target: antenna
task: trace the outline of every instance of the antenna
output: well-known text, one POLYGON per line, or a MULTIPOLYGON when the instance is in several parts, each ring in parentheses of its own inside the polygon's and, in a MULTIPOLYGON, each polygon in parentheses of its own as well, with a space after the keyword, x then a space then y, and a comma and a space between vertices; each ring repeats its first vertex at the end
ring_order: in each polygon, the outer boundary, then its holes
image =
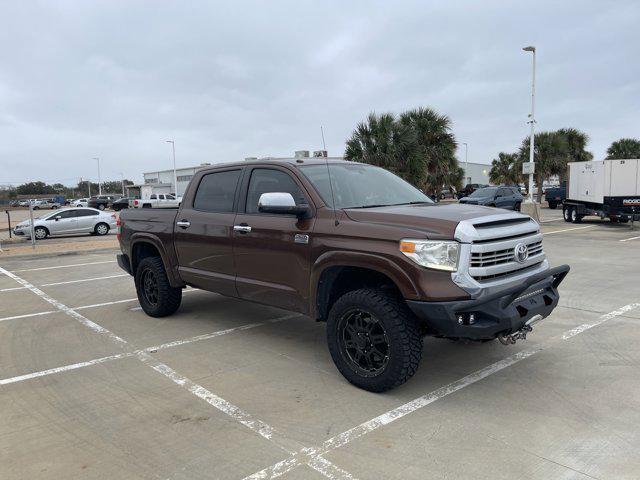
POLYGON ((335 202, 335 198, 332 183, 331 175, 329 166, 328 157, 324 135, 323 126, 321 126, 321 133, 323 145, 325 156, 325 162, 327 170, 329 183, 331 194, 332 201, 334 214, 334 220, 335 226, 339 226, 339 220, 338 222, 336 207, 335 202))

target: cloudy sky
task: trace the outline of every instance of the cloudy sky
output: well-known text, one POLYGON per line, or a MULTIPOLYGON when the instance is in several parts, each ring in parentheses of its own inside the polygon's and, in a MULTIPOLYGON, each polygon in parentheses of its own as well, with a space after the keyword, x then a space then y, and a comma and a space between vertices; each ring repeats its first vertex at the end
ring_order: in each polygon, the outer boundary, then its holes
POLYGON ((102 180, 124 176, 140 181, 142 171, 171 167, 169 139, 175 139, 178 166, 239 160, 249 156, 286 156, 299 149, 321 149, 320 125, 324 126, 328 153, 341 156, 347 136, 369 112, 397 112, 417 106, 429 106, 451 117, 457 141, 469 143, 469 160, 488 164, 499 151, 514 151, 527 133, 526 121, 530 106, 531 57, 520 49, 532 43, 538 50, 537 120, 539 130, 576 127, 588 133, 594 158, 601 158, 610 142, 618 138, 640 135, 640 1, 598 1, 458 2, 350 1, 236 1, 224 2, 132 1, 0 1, 0 184, 37 180, 73 184, 81 177, 98 177, 94 157, 102 158, 102 180))

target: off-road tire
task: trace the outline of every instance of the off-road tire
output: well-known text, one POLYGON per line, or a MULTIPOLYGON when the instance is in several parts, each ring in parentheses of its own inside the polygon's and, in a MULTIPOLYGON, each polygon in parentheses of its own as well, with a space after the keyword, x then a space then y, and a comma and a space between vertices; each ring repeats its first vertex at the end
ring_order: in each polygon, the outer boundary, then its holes
POLYGON ((419 365, 422 354, 422 340, 416 318, 401 298, 383 291, 365 288, 346 293, 336 301, 332 307, 327 320, 327 337, 328 345, 333 361, 340 372, 349 382, 358 387, 373 392, 383 392, 394 388, 404 383, 414 375, 419 365), (341 341, 345 316, 352 314, 355 310, 365 312, 376 319, 383 328, 388 342, 388 358, 383 370, 374 375, 363 375, 356 370, 348 359, 348 354, 341 341))
POLYGON ((135 275, 135 284, 138 298, 140 305, 145 313, 152 317, 163 317, 171 315, 177 311, 180 306, 182 297, 182 289, 172 287, 169 283, 163 263, 160 257, 147 257, 140 261, 137 267, 135 275), (146 292, 145 285, 145 279, 147 279, 147 275, 151 275, 155 281, 157 288, 157 298, 155 302, 149 300, 149 292, 146 292))

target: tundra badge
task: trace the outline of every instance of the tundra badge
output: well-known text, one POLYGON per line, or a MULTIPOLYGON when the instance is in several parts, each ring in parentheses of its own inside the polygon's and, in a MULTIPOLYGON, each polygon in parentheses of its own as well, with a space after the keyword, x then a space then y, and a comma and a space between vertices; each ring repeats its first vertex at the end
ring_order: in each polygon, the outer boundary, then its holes
POLYGON ((294 238, 294 243, 304 244, 308 244, 309 240, 309 235, 303 234, 296 234, 294 238))

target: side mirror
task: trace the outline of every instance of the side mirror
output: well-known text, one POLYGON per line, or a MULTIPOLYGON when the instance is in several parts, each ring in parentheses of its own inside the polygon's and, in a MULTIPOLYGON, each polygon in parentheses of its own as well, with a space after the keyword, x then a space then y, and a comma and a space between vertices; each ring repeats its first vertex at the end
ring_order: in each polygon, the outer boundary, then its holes
POLYGON ((300 218, 307 218, 311 212, 309 205, 296 205, 294 198, 289 192, 270 192, 261 194, 258 203, 258 210, 262 213, 285 214, 295 215, 300 218))

